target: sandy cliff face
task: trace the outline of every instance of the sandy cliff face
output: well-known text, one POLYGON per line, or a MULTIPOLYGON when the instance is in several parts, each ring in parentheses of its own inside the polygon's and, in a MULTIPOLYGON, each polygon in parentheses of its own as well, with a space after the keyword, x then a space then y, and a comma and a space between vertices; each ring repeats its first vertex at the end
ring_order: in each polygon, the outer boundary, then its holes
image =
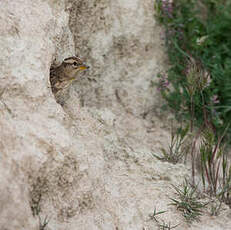
MULTIPOLYGON (((57 45, 59 48, 68 20, 68 16, 64 11, 64 4, 52 4, 52 6, 46 1, 0 1, 1 12, 0 21, 1 21, 0 44, 1 55, 0 60, 0 89, 1 93, 0 104, 1 117, 0 120, 0 147, 1 159, 0 163, 1 191, 1 200, 0 229, 38 229, 38 221, 33 218, 29 202, 29 185, 28 181, 31 174, 31 169, 37 171, 41 166, 53 154, 56 156, 61 155, 63 151, 70 152, 70 148, 72 141, 67 130, 64 126, 63 121, 66 115, 61 108, 57 105, 49 88, 48 79, 50 65, 57 45)), ((73 49, 70 42, 66 46, 65 52, 70 53, 73 49)))
MULTIPOLYGON (((155 223, 149 220, 149 216, 155 207, 159 210, 170 210, 162 218, 175 224, 184 221, 178 212, 168 207, 169 197, 173 194, 170 184, 179 184, 189 172, 184 165, 173 165, 158 161, 152 157, 152 153, 156 153, 159 147, 166 145, 169 136, 166 126, 167 115, 162 119, 158 118, 160 114, 159 109, 161 101, 151 84, 157 72, 163 68, 164 55, 159 38, 159 30, 153 18, 153 0, 132 0, 114 1, 104 0, 69 1, 41 0, 36 1, 24 0, 12 1, 6 0, 0 2, 0 52, 0 195, 0 230, 23 229, 38 230, 47 218, 49 222, 45 229, 54 230, 90 229, 101 230, 116 229, 120 230, 156 229, 155 223), (70 96, 63 109, 55 100, 50 88, 49 79, 50 63, 57 62, 76 53, 80 54, 92 68, 70 87, 70 96)), ((214 221, 204 218, 203 223, 210 229, 230 229, 223 224, 228 220, 214 221)), ((199 224, 194 224, 190 229, 201 229, 199 224)), ((182 224, 180 229, 189 229, 186 224, 182 224)))
POLYGON ((70 19, 69 24, 74 37, 75 47, 78 53, 83 54, 93 67, 91 71, 91 75, 92 81, 84 80, 79 83, 76 88, 81 98, 83 104, 93 107, 104 107, 109 108, 115 111, 125 110, 137 116, 157 109, 159 99, 151 86, 151 81, 155 79, 157 71, 163 69, 163 61, 164 57, 159 36, 160 29, 156 24, 154 19, 153 0, 143 1, 136 0, 128 1, 110 1, 106 0, 98 1, 73 1, 69 0, 69 5, 70 19))

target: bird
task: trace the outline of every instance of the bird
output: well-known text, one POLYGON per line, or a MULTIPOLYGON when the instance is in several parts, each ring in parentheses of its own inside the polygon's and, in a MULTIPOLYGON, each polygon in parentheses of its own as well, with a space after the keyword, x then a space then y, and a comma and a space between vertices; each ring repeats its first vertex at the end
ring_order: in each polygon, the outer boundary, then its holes
POLYGON ((76 56, 72 56, 72 57, 65 58, 62 63, 58 66, 57 67, 51 66, 50 71, 50 82, 52 91, 55 97, 57 102, 62 105, 63 105, 64 101, 62 97, 63 97, 65 90, 68 89, 71 84, 73 80, 77 79, 82 71, 89 69, 89 66, 84 63, 80 57, 76 56))

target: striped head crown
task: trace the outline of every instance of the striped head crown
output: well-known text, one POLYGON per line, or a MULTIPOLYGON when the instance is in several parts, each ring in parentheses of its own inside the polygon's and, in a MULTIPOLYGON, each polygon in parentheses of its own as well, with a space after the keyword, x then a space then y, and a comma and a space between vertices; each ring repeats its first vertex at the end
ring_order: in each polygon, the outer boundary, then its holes
POLYGON ((89 69, 89 65, 88 67, 78 56, 71 56, 73 57, 69 57, 65 59, 64 58, 63 64, 67 66, 67 65, 73 67, 71 68, 82 70, 89 69))

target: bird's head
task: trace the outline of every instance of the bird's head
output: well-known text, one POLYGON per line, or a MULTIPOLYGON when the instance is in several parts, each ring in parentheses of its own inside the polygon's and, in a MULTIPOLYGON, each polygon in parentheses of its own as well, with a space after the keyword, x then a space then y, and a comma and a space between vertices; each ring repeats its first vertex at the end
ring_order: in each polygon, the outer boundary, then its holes
POLYGON ((78 73, 84 70, 89 69, 89 65, 88 67, 79 57, 75 56, 74 56, 64 59, 64 60, 62 64, 65 70, 66 75, 70 80, 74 80, 77 77, 78 73))

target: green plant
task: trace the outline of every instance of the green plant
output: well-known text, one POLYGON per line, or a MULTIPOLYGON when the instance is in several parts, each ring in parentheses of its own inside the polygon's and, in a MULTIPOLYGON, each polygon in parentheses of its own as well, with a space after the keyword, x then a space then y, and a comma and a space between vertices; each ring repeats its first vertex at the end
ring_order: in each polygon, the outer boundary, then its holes
POLYGON ((171 227, 171 223, 167 223, 169 224, 165 223, 162 219, 161 221, 157 219, 157 216, 166 212, 167 211, 161 211, 157 212, 156 209, 157 208, 155 208, 152 214, 149 215, 150 219, 150 220, 154 220, 156 223, 159 229, 160 230, 170 230, 176 228, 178 225, 179 227, 179 224, 172 226, 171 227))
POLYGON ((49 221, 47 215, 42 222, 41 218, 39 214, 39 230, 45 230, 47 225, 48 225, 49 221))
POLYGON ((159 230, 170 230, 175 228, 179 226, 177 225, 171 226, 171 223, 168 223, 168 224, 164 222, 160 223, 159 224, 159 230))
POLYGON ((40 203, 41 201, 41 194, 39 193, 35 195, 37 195, 38 196, 31 197, 30 205, 32 212, 33 216, 39 215, 39 214, 41 211, 40 203))
POLYGON ((158 222, 157 218, 155 217, 157 216, 166 212, 167 211, 161 211, 157 212, 155 207, 153 213, 149 215, 150 219, 150 220, 154 220, 154 221, 158 222))
POLYGON ((220 144, 221 140, 217 141, 215 141, 215 137, 213 132, 209 129, 205 129, 202 133, 202 141, 200 149, 201 162, 202 170, 202 179, 204 187, 205 187, 205 179, 208 184, 209 188, 209 191, 211 195, 215 195, 217 194, 219 174, 223 152, 223 150, 220 146, 220 144))
MULTIPOLYGON (((214 132, 211 128, 206 128, 199 130, 197 137, 195 137, 192 150, 192 156, 194 156, 195 145, 200 136, 200 147, 198 153, 200 157, 201 171, 200 170, 204 191, 207 193, 218 198, 220 201, 224 201, 226 204, 231 205, 231 200, 230 196, 231 188, 231 166, 227 154, 228 154, 225 148, 225 144, 222 141, 225 133, 217 138, 214 132)), ((193 172, 193 182, 194 178, 195 172, 193 172)), ((195 161, 194 157, 191 161, 195 161)), ((195 170, 193 166, 191 170, 195 170)), ((191 164, 194 165, 194 163, 191 164)))
POLYGON ((152 155, 155 157, 160 160, 169 162, 175 164, 179 162, 186 154, 186 152, 184 148, 185 147, 185 143, 189 128, 187 125, 185 128, 179 128, 175 131, 174 132, 172 127, 171 138, 171 139, 168 150, 166 150, 163 148, 161 148, 162 154, 162 156, 158 156, 154 154, 152 155))
POLYGON ((221 210, 222 203, 220 200, 218 203, 213 201, 211 201, 210 215, 213 216, 218 216, 219 215, 221 210))
MULTIPOLYGON (((218 135, 222 133, 229 122, 231 115, 231 41, 230 37, 231 31, 231 2, 224 0, 179 0, 175 1, 163 0, 157 0, 155 5, 156 13, 156 17, 164 27, 164 37, 170 64, 169 69, 165 75, 163 85, 163 78, 160 78, 160 85, 159 89, 169 105, 175 112, 177 119, 183 119, 190 120, 191 124, 191 130, 196 124, 199 128, 205 124, 213 127, 218 135)), ((231 131, 231 127, 229 127, 226 133, 225 139, 230 141, 231 131)))
MULTIPOLYGON (((204 191, 224 202, 231 207, 231 165, 225 147, 226 142, 230 147, 231 127, 230 123, 231 111, 231 42, 230 36, 231 32, 231 1, 223 0, 156 0, 155 8, 156 10, 156 17, 164 28, 164 38, 169 60, 169 70, 165 73, 159 73, 157 77, 159 78, 158 89, 166 100, 169 106, 175 113, 177 119, 181 121, 190 121, 190 134, 193 135, 190 151, 192 162, 192 176, 193 184, 195 187, 195 175, 196 171, 195 167, 196 155, 199 155, 201 162, 201 175, 204 191), (202 140, 199 151, 197 151, 197 146, 201 138, 202 140)), ((173 154, 169 151, 162 150, 162 156, 158 159, 176 162, 181 153, 173 154)), ((184 192, 189 193, 185 186, 184 192)))
POLYGON ((196 193, 197 189, 196 187, 193 188, 185 179, 185 181, 182 186, 184 187, 181 189, 173 185, 172 185, 176 193, 177 198, 175 199, 171 198, 172 202, 172 203, 169 204, 172 205, 176 206, 178 210, 180 210, 187 221, 187 222, 191 222, 195 220, 199 220, 199 218, 202 214, 203 212, 203 208, 208 204, 205 204, 199 201, 199 198, 196 193))

